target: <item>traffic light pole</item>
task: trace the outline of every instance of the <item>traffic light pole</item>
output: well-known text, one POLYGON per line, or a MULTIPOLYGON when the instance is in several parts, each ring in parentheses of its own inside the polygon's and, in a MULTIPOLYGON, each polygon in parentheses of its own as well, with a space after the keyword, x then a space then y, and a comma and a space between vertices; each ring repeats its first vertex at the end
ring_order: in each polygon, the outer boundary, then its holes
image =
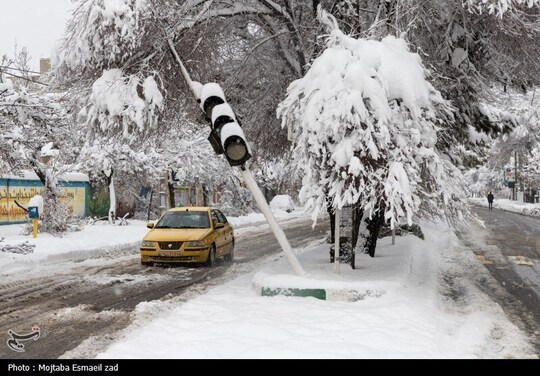
POLYGON ((265 198, 251 172, 247 166, 242 166, 241 173, 244 181, 251 192, 260 209, 270 226, 277 240, 287 256, 289 262, 297 275, 304 276, 305 272, 299 262, 293 251, 291 246, 287 239, 285 234, 275 219, 265 198))
MULTIPOLYGON (((260 209, 270 226, 278 242, 285 253, 289 262, 297 275, 304 276, 305 272, 301 266, 288 241, 285 234, 277 222, 271 211, 267 202, 250 170, 245 163, 240 165, 242 177, 248 188, 251 192, 260 209)), ((191 78, 176 49, 172 40, 168 39, 169 46, 176 60, 180 67, 181 72, 195 99, 199 102, 201 102, 200 93, 195 82, 191 78)))

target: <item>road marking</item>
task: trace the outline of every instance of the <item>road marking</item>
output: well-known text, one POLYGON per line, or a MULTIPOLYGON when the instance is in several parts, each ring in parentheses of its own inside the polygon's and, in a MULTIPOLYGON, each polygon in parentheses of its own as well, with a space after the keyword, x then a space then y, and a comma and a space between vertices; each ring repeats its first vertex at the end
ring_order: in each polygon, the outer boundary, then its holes
POLYGON ((509 259, 513 262, 518 265, 533 266, 534 266, 534 262, 527 258, 523 256, 508 256, 509 259))
POLYGON ((481 263, 485 265, 490 265, 494 263, 486 258, 484 255, 476 255, 476 257, 481 263))

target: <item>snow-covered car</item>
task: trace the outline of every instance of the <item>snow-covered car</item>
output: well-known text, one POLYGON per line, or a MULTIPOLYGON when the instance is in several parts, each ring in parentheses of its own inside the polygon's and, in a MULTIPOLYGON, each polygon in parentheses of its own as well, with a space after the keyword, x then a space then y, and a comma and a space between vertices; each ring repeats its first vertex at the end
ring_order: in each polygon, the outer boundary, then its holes
POLYGON ((277 195, 271 200, 270 205, 270 207, 274 209, 275 208, 283 210, 287 212, 288 213, 292 212, 294 209, 294 203, 292 199, 289 195, 277 195))
POLYGON ((214 265, 217 257, 222 257, 227 261, 232 261, 234 257, 234 229, 220 210, 208 207, 182 207, 168 210, 156 223, 148 223, 147 227, 152 229, 144 238, 140 248, 141 260, 142 265, 150 265, 155 262, 174 263, 204 263, 208 266, 214 265))

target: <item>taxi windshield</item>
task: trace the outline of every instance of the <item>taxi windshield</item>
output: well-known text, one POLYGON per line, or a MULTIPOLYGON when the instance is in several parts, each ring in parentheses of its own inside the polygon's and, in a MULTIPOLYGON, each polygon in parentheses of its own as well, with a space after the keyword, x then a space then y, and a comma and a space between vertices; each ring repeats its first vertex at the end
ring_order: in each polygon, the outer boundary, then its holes
POLYGON ((159 221, 154 228, 172 228, 176 229, 187 228, 210 228, 210 224, 208 214, 206 211, 174 211, 170 212, 167 212, 159 221))

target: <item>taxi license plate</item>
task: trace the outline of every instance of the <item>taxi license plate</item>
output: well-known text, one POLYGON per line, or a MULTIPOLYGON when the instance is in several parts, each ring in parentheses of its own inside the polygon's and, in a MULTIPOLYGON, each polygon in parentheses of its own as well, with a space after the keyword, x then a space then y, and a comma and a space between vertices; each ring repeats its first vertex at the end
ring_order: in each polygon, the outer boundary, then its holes
POLYGON ((179 256, 179 252, 175 251, 160 251, 158 254, 160 255, 158 256, 171 257, 179 256))

